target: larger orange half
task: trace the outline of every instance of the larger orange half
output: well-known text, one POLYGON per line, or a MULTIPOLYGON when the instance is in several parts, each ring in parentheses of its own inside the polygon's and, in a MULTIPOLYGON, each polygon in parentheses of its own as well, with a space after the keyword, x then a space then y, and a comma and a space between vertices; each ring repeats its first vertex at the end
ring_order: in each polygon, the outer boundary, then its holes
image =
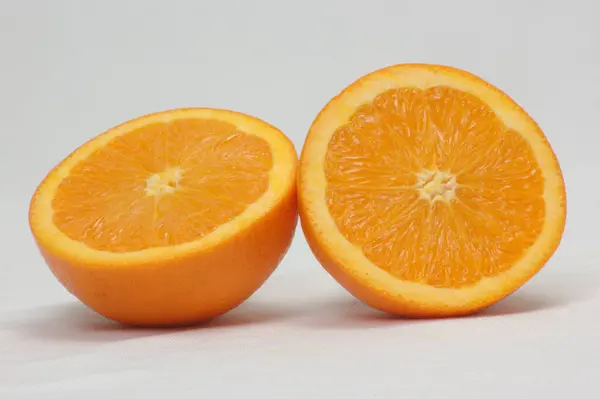
POLYGON ((296 196, 296 172, 297 158, 293 145, 279 130, 253 117, 229 111, 210 109, 181 109, 148 115, 120 125, 93 139, 78 149, 51 171, 34 194, 30 209, 30 223, 33 234, 48 265, 63 285, 83 302, 105 316, 128 324, 145 325, 189 324, 206 320, 219 315, 238 305, 258 289, 278 264, 289 247, 297 221, 296 196))
POLYGON ((301 220, 309 244, 324 267, 355 296, 378 309, 405 316, 445 316, 467 314, 491 305, 517 289, 540 270, 559 245, 565 222, 565 187, 557 159, 539 126, 507 95, 474 75, 453 68, 430 65, 399 65, 377 71, 358 80, 327 104, 312 125, 301 156, 299 191, 301 220))

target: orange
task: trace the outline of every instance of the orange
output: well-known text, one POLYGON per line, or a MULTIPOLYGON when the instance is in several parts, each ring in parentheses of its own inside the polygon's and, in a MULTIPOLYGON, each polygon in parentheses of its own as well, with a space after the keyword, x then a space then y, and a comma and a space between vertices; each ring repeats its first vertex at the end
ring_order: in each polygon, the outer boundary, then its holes
POLYGON ((528 114, 503 92, 468 72, 437 65, 408 64, 388 67, 358 79, 328 103, 312 124, 301 155, 299 178, 299 207, 302 226, 311 248, 326 270, 353 295, 375 308, 398 315, 413 317, 435 317, 465 315, 487 307, 516 290, 541 269, 559 245, 565 222, 565 185, 556 157, 541 129, 528 114))
POLYGON ((48 174, 34 194, 30 208, 30 227, 43 256, 56 277, 71 293, 100 314, 123 323, 137 325, 175 325, 201 322, 222 314, 240 304, 259 288, 276 267, 290 246, 297 220, 296 193, 297 156, 292 143, 277 129, 255 118, 230 111, 198 108, 167 111, 144 116, 108 130, 77 149, 48 174))

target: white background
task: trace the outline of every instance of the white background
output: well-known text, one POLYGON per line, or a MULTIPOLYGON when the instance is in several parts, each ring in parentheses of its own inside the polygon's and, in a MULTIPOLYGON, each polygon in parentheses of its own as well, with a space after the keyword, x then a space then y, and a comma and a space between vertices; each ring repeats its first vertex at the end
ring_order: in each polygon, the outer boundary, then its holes
POLYGON ((600 214, 599 157, 600 65, 600 3, 595 0, 546 1, 374 1, 50 1, 13 1, 0 2, 0 398, 201 398, 598 398, 600 371, 600 248, 597 228, 600 214), (155 111, 186 106, 224 107, 255 115, 279 127, 291 137, 299 151, 310 123, 327 101, 359 76, 384 66, 405 62, 441 63, 467 69, 505 90, 535 118, 545 131, 560 160, 568 186, 568 224, 561 248, 543 271, 517 293, 477 317, 450 320, 412 321, 386 318, 355 301, 322 270, 309 251, 300 231, 279 270, 248 303, 208 326, 182 330, 125 330, 85 309, 55 281, 35 248, 27 222, 28 204, 33 191, 50 168, 86 140, 123 121, 155 111))

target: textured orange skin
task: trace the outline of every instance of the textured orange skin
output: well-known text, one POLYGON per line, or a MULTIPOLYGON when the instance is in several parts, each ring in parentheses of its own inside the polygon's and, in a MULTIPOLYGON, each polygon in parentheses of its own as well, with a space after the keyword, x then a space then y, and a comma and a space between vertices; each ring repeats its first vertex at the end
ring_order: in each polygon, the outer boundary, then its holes
MULTIPOLYGON (((83 303, 101 315, 127 325, 167 327, 197 324, 208 321, 225 313, 241 304, 260 288, 276 268, 289 249, 298 222, 297 201, 297 156, 290 140, 282 136, 293 156, 293 179, 282 197, 265 215, 244 228, 238 229, 235 235, 203 251, 191 252, 172 258, 169 262, 148 260, 134 264, 108 265, 89 259, 85 261, 68 259, 54 250, 51 241, 44 246, 35 234, 33 209, 42 185, 38 186, 30 204, 29 223, 36 243, 48 267, 63 286, 83 303)), ((154 114, 149 114, 138 119, 147 119, 154 114)), ((76 155, 74 151, 63 162, 76 155)))
POLYGON ((167 264, 154 264, 150 261, 135 266, 109 267, 92 264, 77 265, 52 253, 50 249, 39 246, 44 259, 53 273, 65 288, 85 304, 107 318, 131 325, 157 326, 166 325, 189 325, 209 320, 234 308, 251 296, 266 280, 275 269, 291 244, 297 222, 296 191, 294 187, 266 216, 247 228, 238 232, 234 238, 220 243, 210 251, 186 255, 167 264))
MULTIPOLYGON (((401 296, 384 291, 379 287, 368 283, 354 275, 338 261, 336 257, 318 235, 310 213, 302 199, 302 193, 307 190, 302 188, 311 184, 303 178, 303 165, 307 160, 306 147, 304 147, 300 157, 298 188, 299 199, 298 208, 302 229, 311 250, 323 268, 343 287, 352 295, 372 308, 397 316, 412 318, 435 318, 467 316, 487 308, 519 289, 521 284, 503 287, 498 287, 497 293, 486 298, 472 301, 460 308, 431 307, 425 306, 401 296)), ((556 241, 552 247, 548 247, 541 257, 538 268, 525 277, 523 284, 536 274, 554 254, 560 243, 566 220, 566 192, 563 180, 561 209, 562 228, 557 236, 556 241)), ((356 85, 361 85, 361 78, 348 86, 332 99, 330 103, 336 99, 343 97, 356 85)), ((313 128, 323 116, 326 107, 323 107, 311 125, 307 139, 314 133, 313 128)), ((416 64, 405 64, 442 70, 447 69, 458 70, 440 65, 416 64)), ((513 101, 508 95, 486 82, 488 87, 499 93, 509 101, 513 101)), ((378 74, 396 66, 392 66, 377 70, 365 76, 378 74)), ((465 70, 459 72, 467 77, 478 78, 465 70)), ((553 155, 554 160, 562 176, 555 153, 553 155)), ((521 113, 528 116, 524 110, 520 109, 521 113)))

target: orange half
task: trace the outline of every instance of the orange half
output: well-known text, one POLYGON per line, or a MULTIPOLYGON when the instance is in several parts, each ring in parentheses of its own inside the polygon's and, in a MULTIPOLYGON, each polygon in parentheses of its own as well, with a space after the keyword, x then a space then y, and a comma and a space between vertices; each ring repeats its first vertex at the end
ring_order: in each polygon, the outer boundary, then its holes
POLYGON ((447 316, 467 314, 491 305, 517 289, 540 270, 559 245, 565 222, 565 186, 557 159, 544 134, 528 114, 503 92, 470 73, 452 68, 432 65, 409 64, 389 67, 360 78, 327 104, 312 124, 301 155, 299 188, 300 218, 310 246, 323 266, 350 292, 371 306, 391 313, 408 316, 447 316))
POLYGON ((78 149, 51 171, 35 192, 30 206, 30 227, 48 265, 61 283, 83 302, 105 316, 128 324, 147 325, 185 324, 203 321, 219 315, 238 305, 258 289, 279 263, 291 243, 297 219, 296 198, 296 175, 297 157, 292 143, 277 129, 258 119, 235 112, 212 109, 180 109, 148 115, 122 124, 93 139, 78 149))

